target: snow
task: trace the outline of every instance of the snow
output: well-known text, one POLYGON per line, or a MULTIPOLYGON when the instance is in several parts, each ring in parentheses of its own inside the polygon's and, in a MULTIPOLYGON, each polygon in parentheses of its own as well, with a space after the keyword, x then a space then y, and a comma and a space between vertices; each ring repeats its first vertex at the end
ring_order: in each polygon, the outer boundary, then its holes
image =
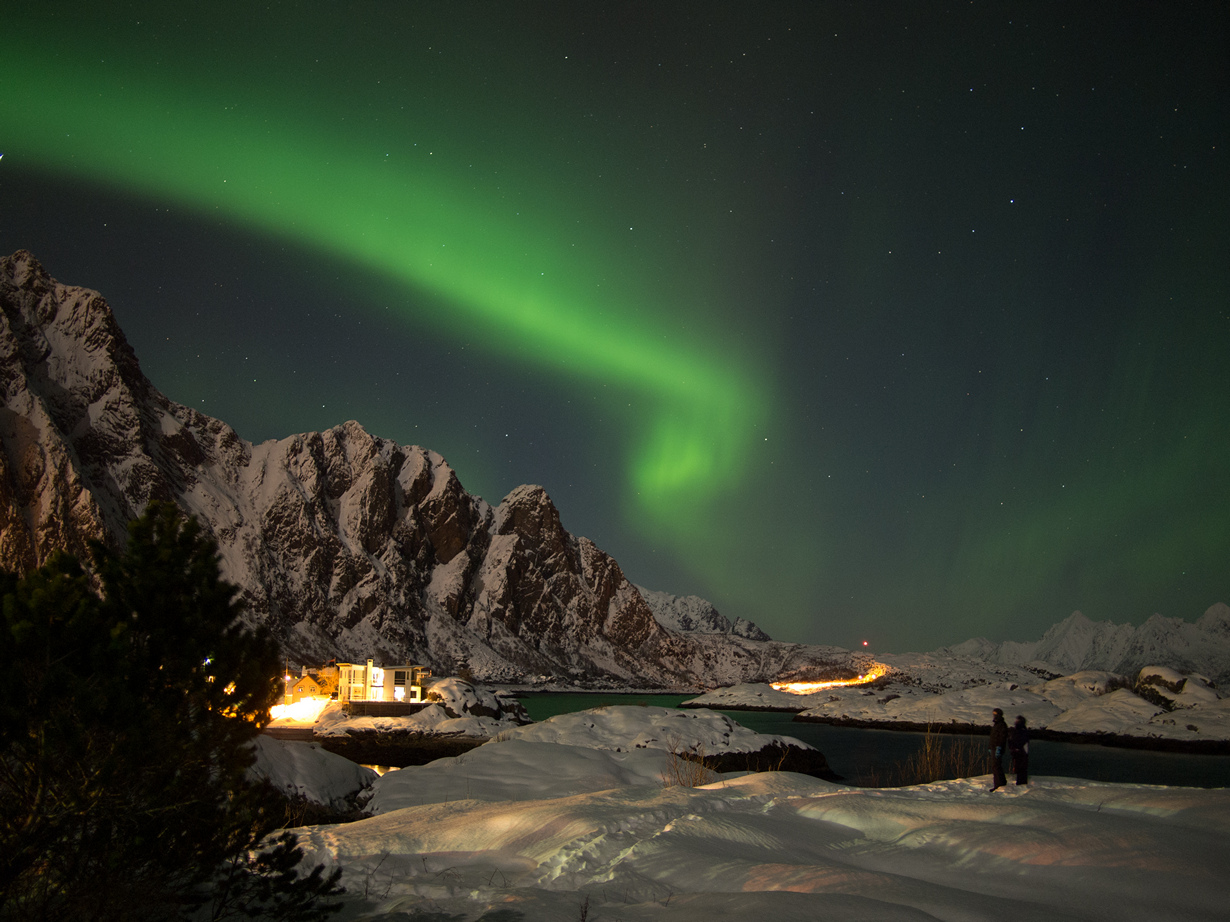
POLYGON ((372 813, 388 813, 405 807, 465 800, 493 802, 541 799, 545 768, 548 764, 551 796, 563 797, 629 786, 659 785, 668 768, 670 755, 663 749, 625 749, 619 752, 574 745, 514 739, 484 745, 462 755, 386 773, 385 779, 375 789, 365 808, 372 813))
MULTIPOLYGON (((751 683, 744 683, 717 688, 684 703, 688 706, 693 706, 720 709, 731 709, 801 711, 811 706, 808 702, 817 702, 823 699, 815 695, 799 695, 778 690, 767 684, 751 683)), ((826 691, 821 693, 826 699, 829 693, 826 691)))
POLYGON ((341 703, 334 701, 325 706, 313 720, 302 721, 289 717, 281 717, 270 722, 272 728, 310 727, 316 737, 339 737, 365 732, 404 733, 489 739, 504 730, 517 727, 528 719, 516 700, 455 677, 432 681, 427 691, 428 705, 415 713, 402 716, 352 716, 346 713, 341 703))
POLYGON ((300 796, 312 802, 335 808, 343 808, 349 799, 368 786, 378 777, 376 772, 325 750, 315 743, 286 741, 262 734, 254 740, 256 762, 248 771, 250 776, 269 780, 276 788, 293 797, 300 796))
POLYGON ((728 717, 708 710, 684 711, 652 706, 608 706, 579 712, 559 715, 542 722, 503 731, 495 741, 522 740, 551 743, 565 743, 606 750, 653 749, 709 754, 728 752, 756 752, 776 744, 808 749, 812 747, 792 737, 760 734, 743 727, 728 717))
POLYGON ((733 622, 724 616, 707 600, 694 595, 678 596, 634 585, 635 589, 650 608, 656 621, 665 628, 674 632, 734 635, 757 641, 769 641, 769 636, 753 622, 740 617, 733 622))
POLYGON ((1230 605, 1212 604, 1195 623, 1155 614, 1139 626, 1092 621, 1078 611, 1047 630, 1041 639, 1033 643, 1009 642, 998 644, 979 638, 937 652, 984 660, 1004 665, 1043 662, 1053 672, 1074 672, 1084 669, 1101 669, 1134 674, 1150 663, 1166 662, 1186 673, 1196 672, 1205 674, 1220 682, 1230 681, 1230 605))
POLYGON ((798 710, 802 719, 893 725, 931 726, 948 724, 989 726, 991 708, 1001 708, 1009 720, 1023 714, 1031 728, 1086 735, 1102 734, 1193 743, 1230 741, 1230 699, 1224 699, 1206 678, 1167 667, 1148 666, 1132 677, 1099 670, 1086 670, 1047 680, 1022 668, 980 662, 944 654, 882 656, 893 669, 887 679, 871 685, 824 689, 811 695, 792 695, 761 684, 745 684, 714 690, 683 703, 688 707, 798 710), (1138 685, 1169 701, 1168 709, 1126 687, 1138 685))
POLYGON ((1048 681, 1043 686, 1043 695, 1058 708, 1065 711, 1082 703, 1091 697, 1103 695, 1110 691, 1114 683, 1119 677, 1112 673, 1102 671, 1086 670, 1048 681))
MULTIPOLYGON (((1208 920, 1225 918, 1225 881, 1230 870, 1230 791, 1099 783, 1049 777, 989 794, 987 776, 895 789, 858 789, 792 773, 732 774, 699 788, 664 787, 661 770, 671 757, 665 749, 634 744, 661 740, 659 708, 623 707, 553 719, 551 732, 511 732, 462 756, 386 774, 374 784, 370 820, 298 830, 309 862, 343 867, 348 894, 340 919, 427 919, 568 922, 583 919, 635 922, 713 922, 754 912, 779 922, 837 917, 885 920, 1208 920)), ((696 728, 718 727, 698 716, 696 728)))
POLYGON ((349 717, 336 704, 323 711, 314 728, 317 737, 346 736, 356 731, 406 732, 445 736, 457 736, 487 739, 509 726, 508 722, 489 717, 450 717, 446 709, 438 704, 430 704, 425 709, 406 717, 349 717))
POLYGON ((1128 735, 1138 727, 1147 723, 1155 716, 1162 713, 1163 709, 1137 696, 1126 689, 1118 689, 1105 695, 1087 699, 1048 723, 1049 729, 1072 732, 1087 732, 1090 727, 1096 727, 1099 732, 1128 735))

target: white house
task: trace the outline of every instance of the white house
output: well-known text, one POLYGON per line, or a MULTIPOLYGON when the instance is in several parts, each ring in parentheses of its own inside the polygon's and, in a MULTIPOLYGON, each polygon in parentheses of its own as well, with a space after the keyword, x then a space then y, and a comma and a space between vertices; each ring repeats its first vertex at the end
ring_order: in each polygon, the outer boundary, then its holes
POLYGON ((343 702, 354 701, 420 702, 424 699, 424 683, 432 676, 429 668, 408 664, 389 666, 377 666, 371 658, 365 664, 339 663, 338 700, 343 702))

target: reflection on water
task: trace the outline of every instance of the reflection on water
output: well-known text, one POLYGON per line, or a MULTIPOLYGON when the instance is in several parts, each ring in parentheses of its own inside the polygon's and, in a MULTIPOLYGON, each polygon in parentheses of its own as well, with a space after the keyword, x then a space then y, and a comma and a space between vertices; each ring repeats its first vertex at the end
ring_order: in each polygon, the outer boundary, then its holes
MULTIPOLYGON (((1163 753, 1086 744, 1063 743, 1036 739, 1030 742, 1030 776, 1067 777, 1109 782, 1202 787, 1230 787, 1230 756, 1163 753)), ((866 783, 886 776, 888 768, 913 756, 921 747, 924 733, 857 729, 794 721, 791 713, 739 711, 721 711, 742 725, 759 733, 792 736, 822 751, 832 770, 853 784, 866 783)), ((524 694, 520 698, 531 718, 538 721, 560 714, 608 705, 648 705, 673 708, 693 695, 585 693, 579 694, 524 694)), ((962 738, 942 736, 945 743, 954 743, 962 738)))

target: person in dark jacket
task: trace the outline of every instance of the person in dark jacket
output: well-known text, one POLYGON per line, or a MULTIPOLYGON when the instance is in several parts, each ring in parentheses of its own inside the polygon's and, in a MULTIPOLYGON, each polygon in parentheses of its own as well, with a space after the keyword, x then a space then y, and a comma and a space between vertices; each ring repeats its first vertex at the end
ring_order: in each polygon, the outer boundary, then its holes
POLYGON ((1006 747, 1008 736, 1008 729, 1003 717, 1003 711, 996 707, 993 711, 993 720, 989 740, 992 765, 993 784, 990 790, 993 791, 1006 784, 1006 779, 1003 762, 1004 751, 1006 747))
POLYGON ((1008 734, 1008 747, 1012 761, 1012 768, 1016 774, 1015 785, 1026 785, 1028 781, 1028 772, 1029 734, 1024 716, 1019 714, 1015 719, 1014 724, 1008 734))

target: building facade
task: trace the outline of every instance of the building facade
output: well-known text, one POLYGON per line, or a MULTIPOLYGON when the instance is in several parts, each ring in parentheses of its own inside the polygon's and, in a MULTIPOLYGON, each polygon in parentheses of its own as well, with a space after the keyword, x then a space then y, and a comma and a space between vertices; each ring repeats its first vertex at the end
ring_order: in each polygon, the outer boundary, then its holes
POLYGON ((339 672, 337 696, 340 701, 375 701, 417 703, 424 700, 424 685, 431 676, 430 668, 408 664, 385 666, 376 665, 371 658, 365 664, 339 663, 337 667, 339 672))

